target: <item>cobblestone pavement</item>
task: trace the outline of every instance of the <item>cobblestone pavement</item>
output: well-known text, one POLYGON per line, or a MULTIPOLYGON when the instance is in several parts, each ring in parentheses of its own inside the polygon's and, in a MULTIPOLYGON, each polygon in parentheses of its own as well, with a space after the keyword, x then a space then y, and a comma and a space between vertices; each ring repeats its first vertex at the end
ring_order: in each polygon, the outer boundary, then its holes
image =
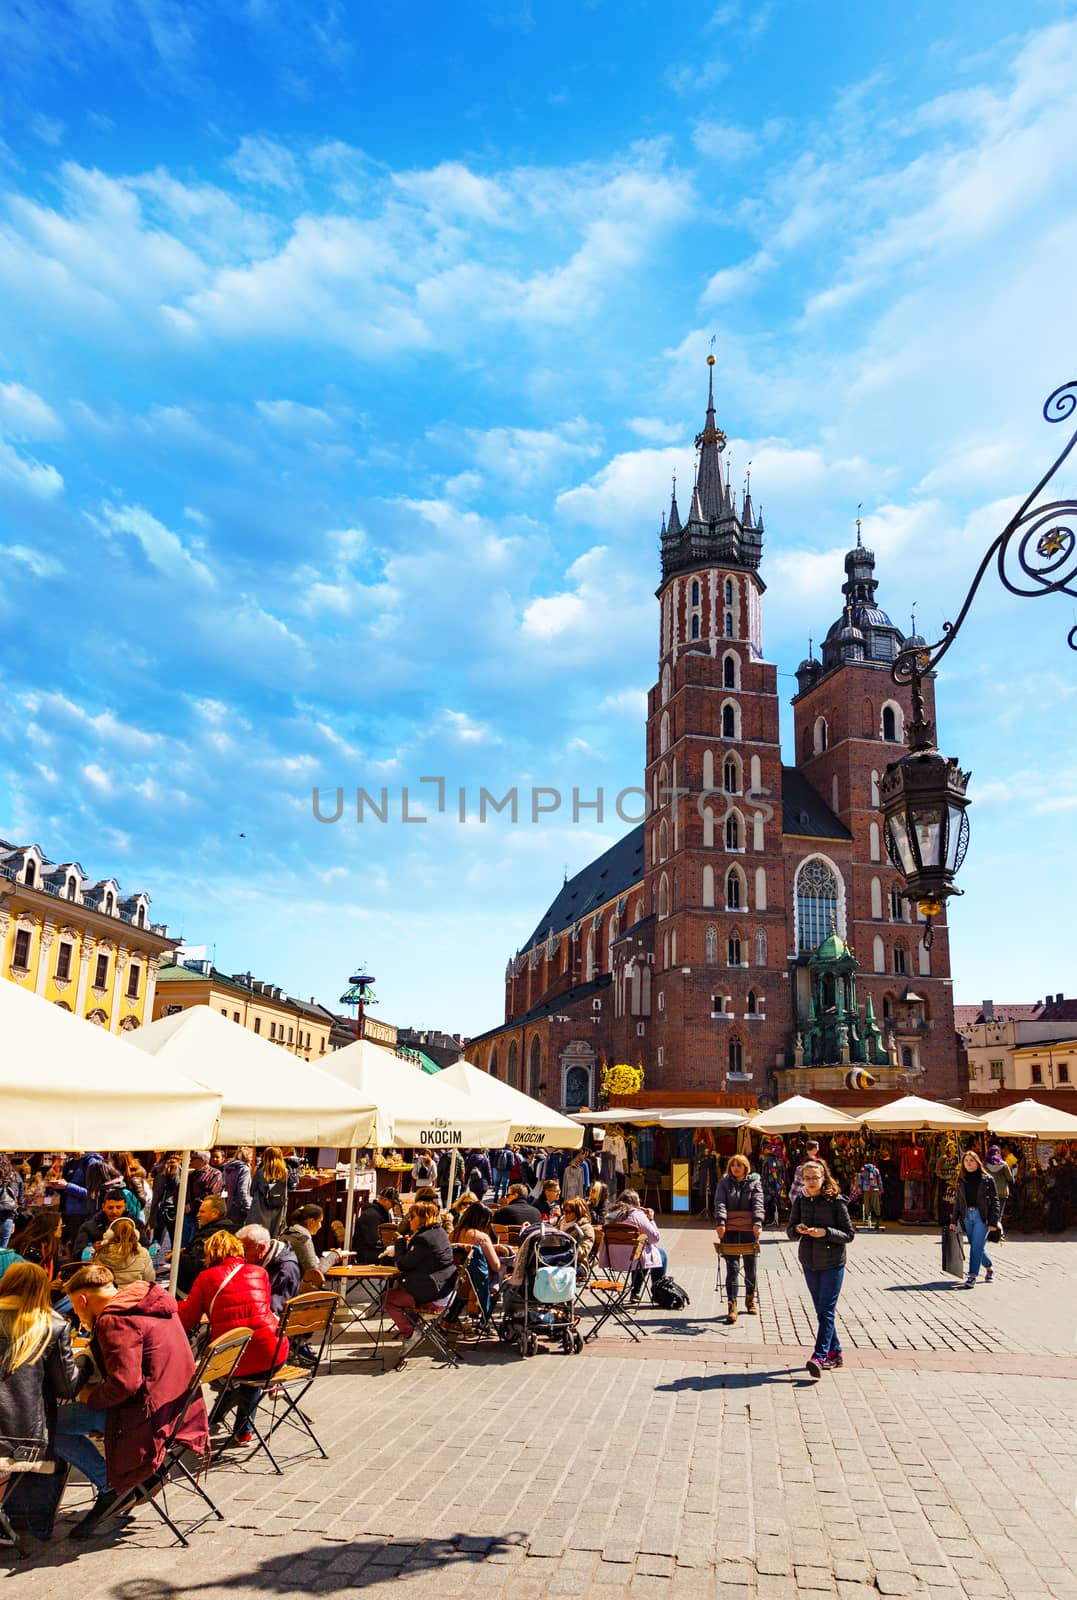
POLYGON ((320 1380, 311 1408, 331 1459, 294 1465, 279 1479, 263 1466, 222 1465, 209 1481, 226 1519, 199 1530, 187 1552, 170 1546, 165 1528, 143 1510, 114 1544, 73 1545, 62 1536, 89 1497, 84 1484, 70 1487, 56 1538, 20 1566, 13 1580, 19 1600, 73 1592, 82 1600, 242 1600, 265 1595, 479 1596, 532 1600, 549 1595, 708 1600, 866 1600, 911 1594, 926 1600, 1073 1600, 1077 1592, 1077 1363, 1073 1356, 1077 1305, 1074 1239, 1010 1240, 996 1250, 996 1282, 966 1294, 938 1273, 938 1235, 924 1231, 861 1235, 852 1248, 840 1316, 847 1366, 812 1385, 802 1367, 813 1330, 792 1247, 769 1234, 761 1258, 761 1315, 724 1326, 709 1229, 684 1226, 664 1230, 672 1271, 693 1297, 683 1316, 645 1310, 642 1344, 602 1336, 579 1358, 550 1353, 529 1361, 486 1347, 450 1371, 419 1355, 399 1374, 352 1353, 320 1380))

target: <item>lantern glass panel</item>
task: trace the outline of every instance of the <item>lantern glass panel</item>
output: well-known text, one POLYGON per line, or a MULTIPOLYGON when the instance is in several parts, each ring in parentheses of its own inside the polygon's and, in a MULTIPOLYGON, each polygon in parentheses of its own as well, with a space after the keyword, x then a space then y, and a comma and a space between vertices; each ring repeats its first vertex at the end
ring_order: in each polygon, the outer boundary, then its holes
POLYGON ((925 867, 937 867, 942 864, 943 856, 942 828, 943 822, 941 808, 933 805, 928 807, 918 806, 910 810, 910 818, 914 832, 921 865, 925 867))
POLYGON ((900 810, 886 819, 899 868, 906 877, 917 870, 917 864, 909 834, 905 812, 900 810))
POLYGON ((963 808, 951 804, 948 808, 948 827, 947 832, 946 867, 949 872, 955 872, 960 864, 958 857, 962 839, 962 830, 964 815, 963 808))

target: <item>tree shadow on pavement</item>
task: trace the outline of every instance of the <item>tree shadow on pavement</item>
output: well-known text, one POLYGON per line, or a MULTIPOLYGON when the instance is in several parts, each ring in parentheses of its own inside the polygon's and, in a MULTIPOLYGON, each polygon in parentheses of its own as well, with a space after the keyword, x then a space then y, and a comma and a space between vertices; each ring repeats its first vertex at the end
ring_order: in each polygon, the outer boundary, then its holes
MULTIPOLYGON (((108 1590, 111 1600, 176 1600, 210 1591, 230 1589, 241 1593, 260 1592, 277 1595, 353 1593, 356 1589, 386 1583, 400 1576, 429 1576, 436 1587, 437 1571, 453 1566, 483 1564, 490 1556, 526 1545, 523 1533, 488 1539, 458 1534, 442 1539, 392 1541, 369 1536, 355 1540, 312 1544, 309 1549, 271 1555, 247 1571, 213 1575, 202 1582, 178 1584, 161 1577, 125 1579, 108 1590)), ((505 1564, 506 1588, 511 1587, 510 1566, 505 1564)), ((215 1540, 212 1551, 219 1562, 219 1544, 215 1540)))
POLYGON ((677 1393, 682 1392, 697 1392, 721 1389, 737 1389, 752 1388, 774 1383, 808 1387, 817 1387, 816 1381, 806 1376, 802 1366, 788 1368, 741 1372, 724 1372, 680 1378, 655 1386, 655 1392, 677 1393))

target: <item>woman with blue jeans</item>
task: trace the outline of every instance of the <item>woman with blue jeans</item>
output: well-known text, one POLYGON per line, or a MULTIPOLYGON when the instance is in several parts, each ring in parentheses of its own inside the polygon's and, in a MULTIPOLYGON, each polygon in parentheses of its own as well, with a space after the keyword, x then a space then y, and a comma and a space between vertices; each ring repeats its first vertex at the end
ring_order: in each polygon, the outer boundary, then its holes
POLYGON ((970 1252, 967 1278, 964 1287, 970 1289, 975 1285, 982 1265, 985 1269, 985 1283, 993 1280, 993 1264, 985 1249, 990 1230, 998 1228, 1000 1219, 1000 1205, 997 1186, 994 1179, 986 1169, 980 1155, 972 1148, 964 1152, 955 1187, 955 1194, 950 1226, 953 1231, 960 1227, 968 1238, 970 1252))
POLYGON ((843 1284, 847 1245, 853 1241, 854 1233, 847 1204, 823 1160, 810 1160, 800 1168, 802 1190, 793 1201, 787 1228, 787 1237, 799 1240, 798 1256, 818 1319, 815 1347, 806 1368, 815 1381, 825 1371, 843 1366, 842 1351, 835 1324, 836 1308, 843 1284))

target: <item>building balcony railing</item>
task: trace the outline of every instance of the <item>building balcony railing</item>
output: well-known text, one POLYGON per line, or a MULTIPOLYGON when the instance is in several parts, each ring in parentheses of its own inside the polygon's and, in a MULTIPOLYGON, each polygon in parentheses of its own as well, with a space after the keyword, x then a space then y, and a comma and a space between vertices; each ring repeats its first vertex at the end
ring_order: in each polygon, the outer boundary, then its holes
POLYGON ((137 924, 137 914, 120 909, 111 911, 105 909, 102 897, 83 894, 79 900, 70 900, 60 885, 44 880, 27 885, 20 876, 19 869, 0 863, 0 877, 31 891, 48 895, 66 904, 79 905, 103 915, 164 938, 168 937, 167 924, 137 924))

